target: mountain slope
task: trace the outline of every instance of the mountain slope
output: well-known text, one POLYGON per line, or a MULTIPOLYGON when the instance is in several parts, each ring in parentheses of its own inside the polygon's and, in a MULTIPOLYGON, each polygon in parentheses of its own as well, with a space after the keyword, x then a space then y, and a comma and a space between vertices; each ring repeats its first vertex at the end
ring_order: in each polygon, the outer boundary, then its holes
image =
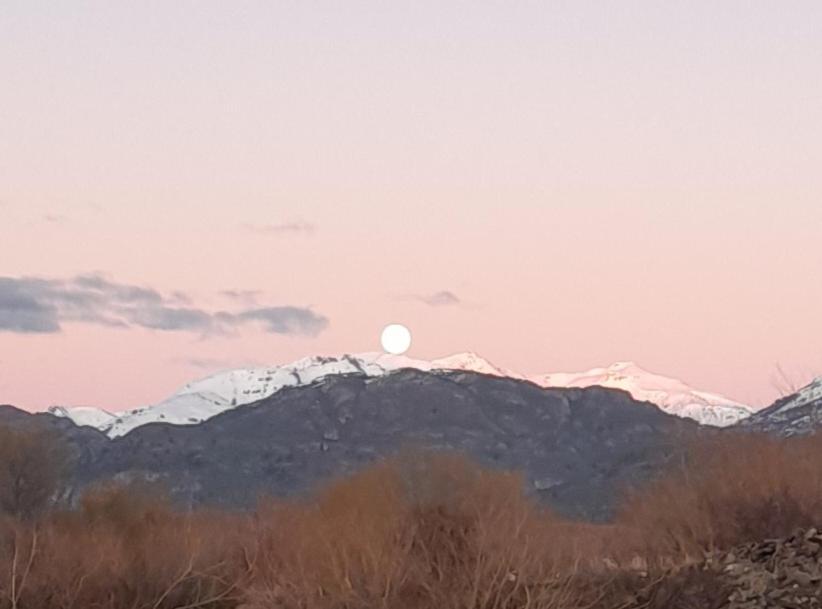
POLYGON ((693 419, 705 425, 728 426, 751 414, 749 408, 724 397, 692 389, 680 381, 645 371, 633 363, 620 363, 579 373, 556 373, 529 377, 498 367, 474 353, 463 353, 429 361, 376 353, 330 357, 308 357, 289 364, 264 368, 228 370, 187 384, 174 395, 155 405, 113 415, 91 409, 54 409, 53 414, 69 417, 79 425, 91 425, 113 437, 121 436, 142 425, 153 422, 164 422, 183 425, 196 424, 227 410, 265 398, 287 387, 303 386, 332 375, 362 374, 373 377, 379 377, 406 368, 428 371, 460 370, 533 382, 544 387, 580 387, 601 386, 626 390, 636 399, 654 403, 670 414, 693 419))
POLYGON ((785 436, 798 435, 812 433, 822 425, 822 376, 795 393, 778 400, 772 405, 756 413, 748 419, 741 422, 740 427, 775 433, 785 436))
POLYGON ((322 480, 352 471, 382 456, 393 454, 405 447, 464 452, 488 465, 524 471, 530 489, 570 514, 603 518, 620 488, 650 474, 675 453, 682 438, 705 430, 689 421, 667 415, 654 406, 633 400, 626 392, 595 387, 584 389, 544 389, 530 382, 467 372, 430 372, 407 369, 378 377, 364 374, 330 375, 307 385, 287 387, 254 404, 230 409, 198 425, 147 424, 111 441, 94 465, 82 473, 87 482, 104 478, 160 480, 181 502, 252 505, 260 493, 286 495, 306 491, 322 480))

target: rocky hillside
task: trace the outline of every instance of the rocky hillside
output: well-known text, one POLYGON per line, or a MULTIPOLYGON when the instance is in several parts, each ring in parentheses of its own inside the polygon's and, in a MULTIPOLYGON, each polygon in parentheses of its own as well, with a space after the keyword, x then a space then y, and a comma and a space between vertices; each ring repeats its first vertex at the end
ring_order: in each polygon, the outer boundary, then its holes
POLYGON ((747 429, 777 433, 784 436, 800 435, 814 432, 822 423, 822 378, 819 378, 795 393, 779 400, 769 407, 758 412, 739 424, 743 429, 747 429))

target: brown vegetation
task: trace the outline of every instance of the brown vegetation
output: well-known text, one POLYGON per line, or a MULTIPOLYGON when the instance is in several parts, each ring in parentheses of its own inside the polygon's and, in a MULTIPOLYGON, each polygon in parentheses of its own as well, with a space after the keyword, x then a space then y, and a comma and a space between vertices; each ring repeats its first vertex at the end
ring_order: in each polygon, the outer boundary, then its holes
MULTIPOLYGON (((693 567, 708 551, 784 534, 795 528, 818 525, 822 519, 822 441, 812 438, 787 441, 737 434, 723 434, 694 446, 686 461, 628 497, 614 524, 595 525, 564 520, 523 494, 525 486, 519 474, 485 470, 460 457, 431 454, 407 455, 379 463, 349 478, 333 482, 311 497, 292 501, 265 501, 253 513, 181 512, 161 496, 147 490, 108 485, 89 490, 75 508, 42 510, 55 489, 50 485, 30 503, 38 517, 24 518, 19 500, 2 504, 7 514, 0 524, 0 609, 165 609, 169 608, 322 609, 581 609, 645 607, 715 607, 728 593, 717 573, 693 567)), ((18 457, 6 447, 0 458, 0 479, 10 480, 21 465, 18 457)), ((3 446, 30 447, 31 438, 17 438, 3 446)), ((40 463, 35 471, 53 471, 40 463)))
POLYGON ((814 436, 785 440, 767 436, 731 433, 704 440, 693 446, 687 460, 627 498, 618 520, 636 534, 645 555, 680 561, 700 557, 704 551, 721 550, 746 542, 787 535, 797 528, 817 526, 822 520, 822 439, 814 436))
POLYGON ((48 432, 36 429, 14 430, 0 427, 0 513, 11 515, 21 519, 35 517, 56 500, 65 479, 65 468, 68 452, 56 436, 48 432))

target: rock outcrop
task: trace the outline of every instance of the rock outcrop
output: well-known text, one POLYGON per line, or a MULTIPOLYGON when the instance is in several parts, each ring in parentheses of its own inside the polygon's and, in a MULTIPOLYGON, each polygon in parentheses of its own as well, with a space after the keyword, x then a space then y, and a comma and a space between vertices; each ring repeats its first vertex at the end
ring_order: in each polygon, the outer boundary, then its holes
POLYGON ((709 557, 706 567, 721 574, 721 579, 728 584, 730 591, 727 601, 722 607, 728 609, 815 608, 822 607, 822 532, 812 528, 806 531, 800 531, 785 539, 776 539, 749 544, 715 557, 709 557))

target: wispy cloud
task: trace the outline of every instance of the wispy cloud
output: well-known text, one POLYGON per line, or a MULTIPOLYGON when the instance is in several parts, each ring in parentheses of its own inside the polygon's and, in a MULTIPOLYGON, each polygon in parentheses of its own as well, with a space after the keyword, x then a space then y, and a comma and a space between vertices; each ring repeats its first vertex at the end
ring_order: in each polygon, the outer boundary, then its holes
POLYGON ((256 233, 261 234, 278 236, 293 235, 312 235, 317 229, 316 224, 304 221, 293 221, 284 223, 268 224, 259 224, 247 223, 242 226, 247 230, 256 233))
POLYGON ((48 224, 59 225, 64 225, 69 222, 69 218, 66 215, 49 213, 50 214, 45 214, 42 218, 43 222, 48 224))
POLYGON ((238 290, 230 289, 221 291, 220 295, 229 300, 248 305, 257 305, 262 294, 262 292, 258 290, 238 290))
POLYGON ((176 358, 170 361, 179 362, 196 369, 209 371, 230 369, 235 368, 243 368, 262 367, 261 363, 254 361, 242 361, 230 359, 191 357, 190 357, 188 358, 176 358))
POLYGON ((461 299, 452 292, 447 290, 443 290, 427 296, 421 296, 420 300, 428 305, 437 307, 442 306, 452 306, 461 304, 461 299))
POLYGON ((56 333, 61 331, 64 323, 74 322, 125 328, 142 328, 170 332, 179 331, 206 334, 226 333, 245 325, 256 324, 266 332, 288 335, 315 336, 327 327, 329 319, 307 307, 289 306, 257 306, 230 311, 210 311, 189 304, 191 300, 179 291, 167 296, 152 288, 115 282, 101 274, 79 275, 68 279, 50 279, 34 277, 0 277, 0 331, 20 333, 56 333))
POLYGON ((400 297, 401 300, 410 300, 420 302, 432 307, 445 307, 462 305, 463 301, 454 292, 447 290, 443 290, 428 294, 410 294, 400 297))

